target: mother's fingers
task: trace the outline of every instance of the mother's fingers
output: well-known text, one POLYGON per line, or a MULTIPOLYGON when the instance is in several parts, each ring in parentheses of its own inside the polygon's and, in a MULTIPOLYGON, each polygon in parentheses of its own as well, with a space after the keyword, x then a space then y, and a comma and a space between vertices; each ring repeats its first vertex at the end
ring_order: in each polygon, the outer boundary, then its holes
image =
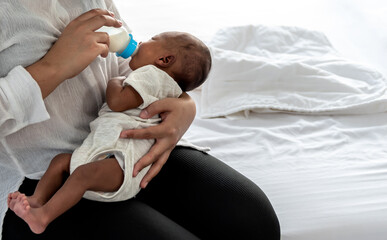
POLYGON ((144 139, 154 139, 161 138, 167 136, 173 136, 173 129, 167 129, 165 128, 163 123, 160 124, 155 126, 141 129, 135 129, 123 130, 121 133, 120 137, 123 138, 144 139))
POLYGON ((154 154, 156 153, 151 152, 151 149, 147 154, 142 157, 134 166, 133 171, 133 177, 136 177, 141 170, 146 167, 152 164, 159 156, 159 154, 154 154))
POLYGON ((110 42, 109 35, 107 33, 103 32, 95 32, 94 34, 96 41, 101 49, 100 52, 101 52, 100 56, 103 57, 107 57, 109 52, 109 48, 110 42))
POLYGON ((88 26, 94 31, 102 27, 103 26, 120 27, 122 26, 122 22, 119 20, 107 15, 97 15, 90 19, 89 19, 86 21, 88 26))
POLYGON ((147 154, 144 155, 134 166, 133 171, 133 175, 134 177, 144 168, 158 161, 162 155, 163 156, 166 153, 170 153, 171 149, 170 145, 165 141, 161 140, 159 140, 151 147, 147 154))
POLYGON ((95 37, 97 42, 101 43, 105 43, 105 44, 109 45, 110 41, 109 36, 106 32, 95 32, 95 37))
POLYGON ((174 110, 174 106, 173 104, 177 101, 181 101, 177 98, 166 98, 159 100, 151 104, 140 113, 140 117, 143 118, 150 118, 156 115, 156 114, 160 114, 164 112, 168 112, 174 110))
MULTIPOLYGON (((135 164, 134 170, 137 173, 143 169, 145 167, 151 164, 152 164, 148 171, 141 181, 140 186, 141 188, 145 188, 148 184, 161 170, 164 165, 167 161, 172 149, 154 157, 155 155, 151 156, 153 157, 146 158, 146 154, 141 160, 135 164), (141 161, 144 160, 143 162, 141 161)), ((152 149, 151 151, 147 154, 151 153, 152 149)))
POLYGON ((71 23, 72 24, 79 26, 83 25, 84 27, 93 31, 94 31, 98 29, 103 26, 109 26, 118 27, 122 26, 122 22, 119 20, 114 18, 114 14, 111 12, 107 10, 103 9, 93 9, 87 12, 86 12, 74 19, 71 23))
POLYGON ((100 9, 96 8, 98 9, 93 9, 86 12, 82 14, 73 20, 78 21, 85 21, 98 15, 111 15, 109 16, 114 17, 114 13, 111 12, 105 9, 100 9))

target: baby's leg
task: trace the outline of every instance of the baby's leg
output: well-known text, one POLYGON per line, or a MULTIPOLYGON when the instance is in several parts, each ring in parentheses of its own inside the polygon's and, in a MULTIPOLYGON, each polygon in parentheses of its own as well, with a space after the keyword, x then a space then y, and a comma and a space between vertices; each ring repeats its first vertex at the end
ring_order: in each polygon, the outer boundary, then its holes
POLYGON ((48 202, 41 207, 37 208, 33 208, 20 196, 21 200, 16 203, 14 209, 15 213, 25 221, 34 233, 42 233, 49 223, 76 204, 82 197, 87 190, 111 192, 118 190, 122 184, 124 178, 124 174, 116 159, 115 158, 111 158, 89 163, 78 167, 68 178, 64 184, 51 198, 48 202))
POLYGON ((34 210, 38 208, 31 208, 31 207, 29 203, 25 194, 19 193, 16 198, 17 199, 12 199, 12 206, 10 206, 10 209, 15 212, 14 213, 25 221, 29 226, 32 232, 37 233, 37 234, 41 233, 45 230, 46 226, 46 225, 42 224, 42 219, 40 219, 40 215, 34 214, 34 210))
MULTIPOLYGON (((31 207, 39 207, 46 203, 51 197, 60 187, 63 184, 65 175, 69 173, 69 167, 71 156, 71 154, 59 154, 52 160, 47 170, 39 182, 37 186, 33 195, 28 197, 27 198, 28 202, 31 207)), ((8 195, 8 201, 7 199, 8 206, 12 211, 13 209, 18 197, 21 193, 17 191, 8 195)))
POLYGON ((31 207, 39 207, 45 204, 55 193, 62 185, 64 183, 64 179, 69 175, 69 171, 71 156, 71 154, 63 153, 65 154, 60 154, 54 157, 51 162, 47 170, 39 182, 32 196, 26 197, 31 207))

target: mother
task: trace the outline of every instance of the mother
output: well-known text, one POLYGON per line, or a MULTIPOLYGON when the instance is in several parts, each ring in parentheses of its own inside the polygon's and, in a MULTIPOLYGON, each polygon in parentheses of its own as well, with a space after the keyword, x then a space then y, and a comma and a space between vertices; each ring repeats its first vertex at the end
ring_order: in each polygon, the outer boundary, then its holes
POLYGON ((88 134, 89 124, 97 115, 99 109, 104 101, 106 84, 111 77, 129 74, 128 62, 108 53, 109 40, 106 34, 93 32, 104 25, 118 27, 123 24, 118 20, 119 15, 113 3, 109 0, 84 1, 70 0, 55 1, 51 0, 0 0, 0 168, 1 194, 0 217, 3 226, 2 239, 215 239, 279 239, 279 227, 277 218, 269 201, 259 188, 243 176, 211 156, 194 150, 174 146, 188 128, 195 115, 195 104, 186 93, 179 99, 167 99, 156 102, 147 108, 141 115, 145 118, 161 113, 164 121, 156 127, 142 130, 130 130, 123 132, 122 137, 135 138, 156 138, 156 144, 135 166, 134 172, 154 163, 140 184, 143 189, 135 199, 116 203, 103 203, 83 200, 71 210, 53 222, 43 235, 34 235, 25 223, 10 211, 6 211, 6 194, 18 189, 31 195, 39 179, 53 157, 59 153, 73 151, 88 134))

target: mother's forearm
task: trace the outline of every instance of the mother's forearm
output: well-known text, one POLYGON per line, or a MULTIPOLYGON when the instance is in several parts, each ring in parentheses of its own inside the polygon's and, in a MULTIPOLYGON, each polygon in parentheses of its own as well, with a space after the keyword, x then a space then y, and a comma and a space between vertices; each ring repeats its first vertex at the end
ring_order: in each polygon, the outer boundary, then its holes
POLYGON ((43 99, 47 97, 51 92, 65 80, 61 75, 59 71, 56 67, 42 59, 27 67, 26 68, 26 69, 35 80, 38 84, 41 90, 42 96, 43 99))
POLYGON ((185 106, 186 110, 187 119, 191 119, 190 125, 193 120, 194 120, 196 113, 196 105, 194 101, 187 93, 183 92, 183 94, 178 98, 185 100, 186 102, 185 106))
POLYGON ((70 22, 62 32, 59 38, 42 59, 26 68, 26 69, 37 82, 41 89, 43 98, 47 97, 57 86, 66 79, 72 78, 84 70, 97 56, 106 57, 108 53, 109 36, 105 33, 95 32, 95 30, 103 26, 121 27, 123 23, 114 18, 112 13, 103 9, 94 9, 82 14, 70 22))

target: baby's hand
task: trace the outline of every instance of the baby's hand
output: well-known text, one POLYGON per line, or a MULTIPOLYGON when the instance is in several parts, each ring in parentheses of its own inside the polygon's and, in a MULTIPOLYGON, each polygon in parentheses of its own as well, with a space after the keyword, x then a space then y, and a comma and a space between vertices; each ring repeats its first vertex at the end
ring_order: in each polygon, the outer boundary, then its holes
POLYGON ((123 81, 127 78, 123 76, 116 76, 118 77, 114 77, 109 80, 108 85, 108 86, 110 85, 114 85, 122 87, 123 85, 123 81))

